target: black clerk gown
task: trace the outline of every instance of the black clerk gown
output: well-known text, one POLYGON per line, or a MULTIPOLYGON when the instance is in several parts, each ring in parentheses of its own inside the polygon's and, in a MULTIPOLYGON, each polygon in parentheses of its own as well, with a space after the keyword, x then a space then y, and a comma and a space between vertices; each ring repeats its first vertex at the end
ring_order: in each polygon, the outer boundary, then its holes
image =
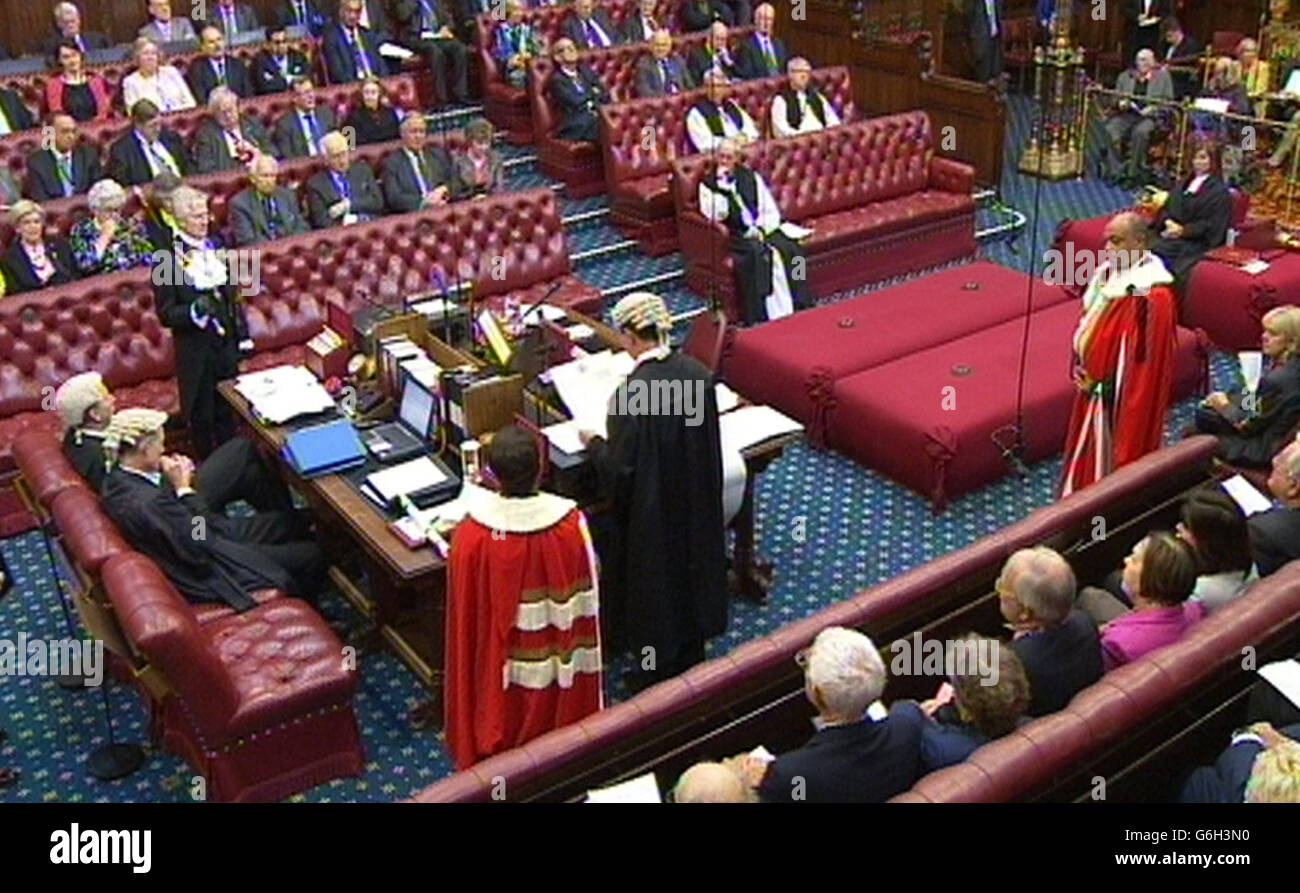
POLYGON ((1268 469, 1274 455, 1284 446, 1291 432, 1300 421, 1300 358, 1294 358, 1289 363, 1275 365, 1262 376, 1257 389, 1257 411, 1248 415, 1242 412, 1240 395, 1231 396, 1232 404, 1224 413, 1205 407, 1197 407, 1195 421, 1198 431, 1217 435, 1219 440, 1218 455, 1229 464, 1268 469), (1241 429, 1235 426, 1244 421, 1241 429))
POLYGON ((701 424, 690 426, 684 413, 608 415, 608 441, 594 438, 588 450, 604 490, 613 505, 612 529, 603 550, 605 584, 602 590, 602 611, 615 644, 631 650, 640 667, 648 645, 654 649, 655 668, 650 678, 669 678, 703 659, 705 640, 726 630, 728 601, 722 501, 722 460, 716 404, 711 373, 695 359, 673 352, 663 359, 642 362, 628 378, 629 396, 634 398, 633 382, 650 394, 650 381, 678 381, 704 395, 701 424))
POLYGON ((1154 228, 1157 233, 1163 230, 1164 220, 1172 220, 1184 226, 1183 237, 1178 239, 1157 238, 1151 250, 1162 259, 1173 274, 1180 289, 1184 288, 1193 267, 1207 251, 1224 244, 1231 217, 1232 199, 1227 187, 1218 176, 1210 174, 1195 193, 1187 193, 1185 184, 1171 193, 1166 207, 1154 228))

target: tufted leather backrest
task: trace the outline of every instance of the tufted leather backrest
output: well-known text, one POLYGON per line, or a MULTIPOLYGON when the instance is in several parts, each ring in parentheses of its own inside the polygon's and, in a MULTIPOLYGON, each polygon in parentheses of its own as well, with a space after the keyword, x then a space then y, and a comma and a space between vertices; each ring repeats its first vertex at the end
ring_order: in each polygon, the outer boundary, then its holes
MULTIPOLYGON (((43 132, 39 127, 0 138, 0 163, 8 166, 20 183, 25 174, 27 156, 42 147, 43 132)), ((112 143, 130 129, 130 121, 116 116, 107 120, 87 122, 80 126, 81 142, 99 149, 102 164, 107 165, 107 153, 112 143)), ((240 101, 241 113, 257 119, 270 131, 276 120, 291 107, 291 94, 286 92, 248 98, 240 101)), ((410 73, 384 78, 381 82, 390 101, 396 108, 415 109, 420 107, 415 79, 410 73)), ((332 108, 341 124, 353 102, 359 98, 359 87, 355 84, 316 87, 319 106, 332 108)), ((164 115, 165 126, 173 130, 188 144, 207 113, 202 107, 164 115)))
POLYGON ((126 552, 109 558, 101 567, 104 592, 112 603, 124 633, 133 646, 161 671, 184 702, 202 729, 220 729, 238 704, 238 696, 233 684, 200 628, 191 607, 150 559, 136 552, 126 552))
MULTIPOLYGON (((697 90, 666 97, 640 99, 606 105, 600 108, 602 147, 607 186, 612 191, 617 183, 669 172, 674 159, 691 153, 685 122, 686 115, 694 104, 705 96, 705 91, 697 90)), ((768 111, 772 100, 787 83, 787 78, 776 77, 738 83, 732 86, 732 97, 753 116, 760 129, 767 131, 768 111)), ((814 70, 812 83, 832 104, 846 124, 854 119, 855 112, 848 68, 842 67, 814 70)))
POLYGON ((1035 789, 1128 735, 1158 714, 1172 709, 1218 674, 1241 672, 1241 656, 1246 646, 1256 647, 1279 630, 1300 621, 1300 562, 1295 562, 1255 584, 1244 597, 1218 611, 1192 628, 1181 640, 1111 672, 1079 694, 1062 711, 1034 721, 975 751, 964 763, 927 775, 899 799, 930 802, 1008 801, 1031 795, 1035 789))
POLYGON ((114 523, 101 509, 98 497, 86 487, 67 487, 52 500, 50 511, 76 563, 89 574, 96 575, 108 559, 131 550, 114 523))
POLYGON ((44 409, 43 398, 71 375, 90 370, 101 372, 110 388, 119 388, 171 376, 173 368, 172 338, 154 313, 152 288, 148 269, 137 269, 45 290, 6 297, 0 304, 0 417, 44 409))
MULTIPOLYGON (((600 78, 615 103, 633 100, 636 96, 636 68, 640 58, 652 54, 648 44, 642 43, 579 52, 578 64, 589 66, 600 78)), ((529 62, 528 87, 535 135, 538 141, 548 138, 559 122, 558 116, 552 107, 548 87, 554 64, 548 56, 540 56, 529 62)), ((707 37, 706 31, 675 36, 673 40, 674 52, 684 59, 691 49, 704 43, 707 37)), ((753 32, 753 27, 732 29, 738 38, 753 32)))
MULTIPOLYGON (((911 111, 872 119, 783 140, 769 140, 745 148, 746 163, 765 178, 785 219, 799 220, 911 194, 929 187, 933 151, 930 119, 925 112, 911 111)), ((713 163, 709 157, 700 155, 677 160, 673 166, 678 213, 698 208, 698 185, 713 163)))

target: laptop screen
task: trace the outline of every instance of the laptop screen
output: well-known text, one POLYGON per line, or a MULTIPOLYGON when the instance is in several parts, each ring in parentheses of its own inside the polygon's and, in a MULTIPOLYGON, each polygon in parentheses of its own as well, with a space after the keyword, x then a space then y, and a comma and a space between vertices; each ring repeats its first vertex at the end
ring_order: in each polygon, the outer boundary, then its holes
POLYGON ((432 423, 435 405, 435 398, 433 393, 408 376, 403 389, 399 415, 401 421, 414 433, 423 440, 428 436, 432 423))

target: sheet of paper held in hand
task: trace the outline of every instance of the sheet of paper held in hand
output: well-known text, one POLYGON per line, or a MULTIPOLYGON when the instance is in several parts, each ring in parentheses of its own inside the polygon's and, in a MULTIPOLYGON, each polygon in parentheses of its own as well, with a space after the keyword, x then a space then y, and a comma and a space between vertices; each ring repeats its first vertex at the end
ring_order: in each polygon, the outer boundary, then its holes
POLYGON ((1266 511, 1273 507, 1270 500, 1241 475, 1235 475, 1221 482, 1221 486, 1241 508, 1247 516, 1266 511))
POLYGON ((255 415, 272 424, 281 424, 300 415, 322 412, 334 407, 334 401, 313 374, 304 366, 283 365, 240 376, 236 379, 235 389, 248 400, 255 415))
POLYGON ((1269 663, 1258 669, 1258 674, 1262 677, 1296 706, 1300 708, 1300 662, 1294 659, 1269 663))
POLYGON ((604 788, 588 791, 586 803, 660 803, 662 800, 653 771, 624 782, 604 788))
MULTIPOLYGON (((592 431, 606 437, 606 417, 610 399, 634 367, 634 359, 626 351, 615 354, 608 349, 550 368, 550 378, 578 428, 592 431)), ((579 443, 577 450, 569 450, 557 442, 557 447, 568 452, 580 452, 582 448, 579 443)))
POLYGON ((1257 392, 1258 386, 1262 375, 1263 361, 1263 355, 1261 351, 1243 351, 1238 353, 1239 362, 1246 389, 1253 393, 1257 392))

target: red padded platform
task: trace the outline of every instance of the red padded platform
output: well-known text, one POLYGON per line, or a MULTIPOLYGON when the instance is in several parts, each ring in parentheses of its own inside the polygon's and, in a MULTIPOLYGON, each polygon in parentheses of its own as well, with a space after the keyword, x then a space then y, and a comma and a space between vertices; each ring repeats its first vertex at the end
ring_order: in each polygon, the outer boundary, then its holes
MULTIPOLYGON (((810 438, 820 443, 836 400, 836 380, 912 353, 939 345, 1017 317, 1026 307, 1028 276, 991 263, 975 262, 846 301, 809 310, 778 321, 736 332, 724 360, 723 375, 728 383, 751 400, 771 405, 809 425, 810 438)), ((1049 307, 1068 299, 1064 290, 1035 281, 1033 295, 1035 308, 1049 307)))
MULTIPOLYGON (((836 388, 838 405, 830 420, 828 444, 861 463, 918 492, 942 507, 946 500, 1006 476, 1007 467, 991 437, 994 431, 1014 422, 1023 320, 1012 320, 940 346, 917 352, 840 380, 836 388), (945 387, 953 387, 951 408, 944 408, 945 387)), ((1070 341, 1079 317, 1079 306, 1070 301, 1034 313, 1030 324, 1024 392, 1025 462, 1044 459, 1061 450, 1075 389, 1069 373, 1070 341)), ((1179 329, 1174 395, 1184 396, 1199 387, 1203 373, 1195 335, 1186 329, 1179 329)))

